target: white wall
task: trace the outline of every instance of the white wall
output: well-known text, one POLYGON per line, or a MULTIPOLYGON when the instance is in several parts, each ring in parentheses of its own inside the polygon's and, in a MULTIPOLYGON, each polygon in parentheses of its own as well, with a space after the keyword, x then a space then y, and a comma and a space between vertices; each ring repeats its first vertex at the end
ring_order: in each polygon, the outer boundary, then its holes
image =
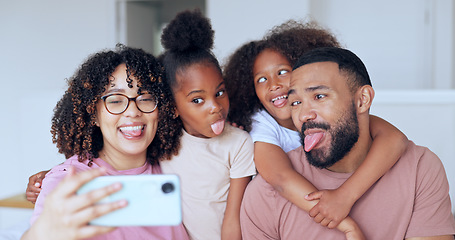
POLYGON ((218 57, 221 64, 223 64, 228 56, 234 52, 240 46, 248 41, 260 39, 270 29, 274 26, 292 18, 299 19, 303 18, 309 14, 310 8, 310 0, 280 0, 279 3, 274 0, 233 0, 227 1, 207 0, 207 15, 211 20, 212 25, 215 31, 215 48, 213 52, 218 57))
POLYGON ((431 0, 373 1, 350 1, 321 0, 312 2, 312 16, 322 24, 329 27, 346 43, 347 47, 357 53, 364 61, 372 77, 375 81, 375 87, 381 89, 420 89, 431 88, 446 89, 453 87, 454 77, 452 70, 454 59, 453 50, 454 46, 453 35, 455 26, 453 13, 454 1, 450 0, 435 1, 431 0))
MULTIPOLYGON (((42 170, 47 169, 63 161, 63 155, 57 154, 57 150, 51 141, 50 129, 52 112, 54 107, 66 88, 65 78, 69 78, 84 59, 90 54, 101 49, 115 46, 115 17, 114 2, 109 0, 89 0, 67 1, 50 0, 36 1, 12 1, 0 0, 0 67, 2 92, 0 96, 1 110, 0 124, 2 131, 0 138, 0 183, 1 187, 0 198, 24 192, 30 175, 42 170)), ((0 208, 0 229, 11 225, 24 212, 0 208)))

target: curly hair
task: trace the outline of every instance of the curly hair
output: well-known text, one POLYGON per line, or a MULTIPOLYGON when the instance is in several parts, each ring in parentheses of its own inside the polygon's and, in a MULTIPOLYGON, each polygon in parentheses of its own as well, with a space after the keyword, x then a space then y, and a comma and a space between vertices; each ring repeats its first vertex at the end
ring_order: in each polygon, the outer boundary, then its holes
POLYGON ((164 64, 166 80, 173 90, 177 85, 177 74, 182 74, 185 72, 186 68, 194 64, 206 64, 214 66, 219 72, 221 75, 221 68, 217 59, 211 51, 214 41, 214 33, 210 21, 207 17, 204 17, 199 9, 192 11, 187 10, 179 13, 176 16, 165 28, 161 37, 161 42, 165 49, 165 51, 159 58, 164 64))
POLYGON ((244 127, 246 131, 250 132, 252 121, 251 116, 257 111, 264 108, 260 102, 256 94, 253 79, 253 69, 254 63, 258 55, 265 49, 271 49, 277 51, 287 58, 292 67, 300 57, 310 50, 321 47, 339 47, 340 45, 336 38, 327 30, 322 28, 315 22, 310 22, 304 23, 293 20, 290 20, 273 28, 266 34, 262 40, 249 42, 239 48, 229 57, 224 69, 224 78, 230 102, 231 103, 228 118, 229 121, 244 127))
POLYGON ((175 105, 169 88, 162 80, 163 69, 154 56, 140 49, 131 48, 118 44, 115 50, 107 50, 98 52, 89 56, 72 77, 68 81, 68 88, 55 107, 52 122, 51 132, 60 154, 64 154, 66 158, 77 155, 79 161, 90 160, 99 157, 99 152, 103 147, 103 138, 100 128, 96 126, 96 105, 107 88, 113 73, 119 64, 125 64, 127 69, 127 76, 128 87, 133 88, 131 76, 137 79, 138 94, 145 91, 155 96, 158 102, 159 119, 156 135, 147 150, 147 160, 153 165, 163 158, 167 158, 177 153, 179 146, 179 121, 172 117, 174 113, 175 105))

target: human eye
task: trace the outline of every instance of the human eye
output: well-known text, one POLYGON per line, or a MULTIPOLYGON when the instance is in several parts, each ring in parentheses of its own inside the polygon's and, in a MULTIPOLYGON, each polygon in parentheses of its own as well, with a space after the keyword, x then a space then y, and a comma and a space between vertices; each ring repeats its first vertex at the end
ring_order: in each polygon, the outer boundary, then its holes
POLYGON ((216 93, 216 97, 219 97, 224 95, 225 94, 225 90, 223 90, 225 89, 221 90, 216 93))
POLYGON ((198 104, 203 103, 203 99, 201 98, 196 98, 192 99, 192 102, 196 104, 198 104))
POLYGON ((150 94, 142 94, 144 95, 140 95, 138 98, 140 102, 153 102, 155 101, 154 97, 150 94))
POLYGON ((325 98, 327 95, 323 94, 316 94, 315 96, 315 100, 316 98, 317 100, 325 98))
POLYGON ((288 73, 289 71, 285 69, 283 69, 279 71, 278 74, 278 75, 282 75, 288 73))
POLYGON ((111 95, 106 97, 106 103, 111 105, 115 105, 124 103, 126 98, 124 96, 120 95, 111 95))
POLYGON ((262 83, 266 81, 268 79, 264 77, 261 77, 257 79, 257 83, 262 83))
POLYGON ((301 104, 301 102, 297 100, 291 102, 291 106, 295 106, 299 104, 301 104))

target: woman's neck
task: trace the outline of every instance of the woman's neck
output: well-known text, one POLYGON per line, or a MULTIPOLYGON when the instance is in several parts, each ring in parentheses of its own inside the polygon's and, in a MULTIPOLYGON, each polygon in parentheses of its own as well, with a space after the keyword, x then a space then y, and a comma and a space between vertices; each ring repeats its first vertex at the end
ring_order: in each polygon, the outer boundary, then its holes
POLYGON ((119 170, 126 170, 131 169, 138 168, 142 166, 146 163, 146 152, 140 154, 134 155, 128 155, 122 154, 118 152, 110 151, 103 148, 99 153, 99 157, 114 168, 114 169, 119 170))

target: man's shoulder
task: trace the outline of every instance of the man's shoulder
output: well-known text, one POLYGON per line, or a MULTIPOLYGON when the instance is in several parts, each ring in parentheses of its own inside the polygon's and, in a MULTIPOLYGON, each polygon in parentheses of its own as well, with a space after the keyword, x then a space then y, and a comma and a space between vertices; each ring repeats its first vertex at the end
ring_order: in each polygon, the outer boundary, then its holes
POLYGON ((305 152, 302 145, 288 152, 287 153, 288 156, 291 161, 291 162, 295 169, 298 166, 305 165, 309 165, 309 168, 311 165, 304 159, 306 159, 305 152))
POLYGON ((420 168, 429 166, 430 167, 435 164, 442 166, 442 163, 438 156, 428 148, 424 146, 417 145, 412 141, 408 141, 408 145, 406 150, 401 157, 398 163, 405 164, 412 164, 412 165, 420 168))
POLYGON ((259 174, 257 174, 250 182, 247 186, 245 193, 251 197, 252 197, 253 201, 256 201, 258 194, 259 195, 274 197, 278 194, 272 185, 271 185, 259 174))
POLYGON ((293 158, 301 158, 303 154, 304 156, 304 151, 303 146, 299 146, 299 147, 292 150, 287 153, 290 158, 292 157, 293 158))

